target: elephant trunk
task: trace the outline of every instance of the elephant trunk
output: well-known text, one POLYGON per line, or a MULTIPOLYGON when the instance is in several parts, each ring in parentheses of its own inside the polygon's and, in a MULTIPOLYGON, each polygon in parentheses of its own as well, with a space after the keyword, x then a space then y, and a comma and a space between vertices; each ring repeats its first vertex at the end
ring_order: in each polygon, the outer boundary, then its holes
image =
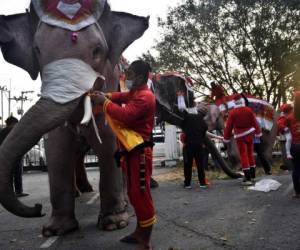
POLYGON ((79 99, 70 102, 66 104, 59 104, 47 99, 41 98, 24 116, 7 137, 0 148, 0 202, 3 206, 5 208, 12 213, 18 216, 25 217, 39 217, 43 216, 41 212, 42 208, 42 204, 37 204, 33 207, 26 206, 19 201, 14 194, 12 182, 12 175, 14 163, 21 159, 23 155, 37 143, 44 134, 63 124, 72 114, 79 103, 79 99))
POLYGON ((243 177, 242 176, 242 175, 231 170, 231 169, 225 161, 219 152, 215 145, 207 135, 206 134, 204 141, 205 144, 207 148, 211 154, 218 162, 224 172, 230 177, 235 179, 243 177))

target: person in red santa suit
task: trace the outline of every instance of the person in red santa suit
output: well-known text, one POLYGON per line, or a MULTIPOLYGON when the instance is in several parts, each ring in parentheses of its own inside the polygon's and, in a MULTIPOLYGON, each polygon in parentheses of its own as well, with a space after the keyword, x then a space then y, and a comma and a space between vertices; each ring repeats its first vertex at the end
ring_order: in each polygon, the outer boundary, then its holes
MULTIPOLYGON (((152 172, 152 149, 150 139, 154 124, 155 105, 156 103, 155 97, 152 92, 148 89, 147 82, 149 73, 151 70, 149 64, 141 60, 133 62, 129 67, 126 73, 126 79, 125 83, 130 92, 120 92, 110 93, 105 95, 100 92, 95 92, 90 95, 94 104, 103 106, 103 112, 111 118, 142 137, 144 142, 142 148, 140 145, 124 154, 121 162, 121 166, 127 177, 127 188, 129 199, 135 211, 137 222, 136 230, 131 234, 121 239, 122 242, 129 243, 138 244, 138 249, 152 249, 150 243, 152 228, 156 221, 155 211, 150 189, 150 179, 152 172), (121 107, 117 104, 126 104, 121 107)), ((125 144, 123 144, 123 149, 121 144, 120 150, 124 152, 125 144)))
POLYGON ((294 94, 295 97, 294 102, 294 111, 288 115, 286 119, 284 121, 284 127, 286 127, 290 130, 292 137, 291 150, 292 162, 293 164, 292 177, 295 193, 293 197, 296 198, 300 198, 300 91, 296 91, 294 94))
POLYGON ((243 185, 252 185, 251 179, 255 179, 255 170, 254 147, 253 140, 254 136, 257 137, 261 137, 262 134, 253 112, 250 108, 245 106, 244 100, 241 95, 237 95, 234 99, 235 105, 234 109, 229 112, 229 116, 227 121, 224 132, 224 142, 226 143, 230 142, 230 139, 232 135, 232 130, 234 130, 234 137, 236 141, 240 156, 241 164, 244 175, 243 185))
POLYGON ((291 143, 292 139, 291 134, 289 130, 285 125, 286 120, 289 115, 293 112, 293 108, 291 104, 284 104, 280 106, 280 110, 281 112, 280 116, 277 121, 278 128, 278 132, 284 137, 285 145, 284 157, 285 157, 288 159, 292 159, 291 152, 290 154, 291 143))

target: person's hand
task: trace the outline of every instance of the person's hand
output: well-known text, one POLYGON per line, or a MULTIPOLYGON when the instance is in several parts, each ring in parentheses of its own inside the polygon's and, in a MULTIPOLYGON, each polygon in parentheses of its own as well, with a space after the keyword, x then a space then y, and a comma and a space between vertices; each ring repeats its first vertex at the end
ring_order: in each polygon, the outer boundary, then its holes
POLYGON ((110 93, 103 93, 106 98, 111 99, 112 98, 112 94, 110 93))
POLYGON ((287 158, 288 160, 292 160, 293 159, 292 155, 288 154, 287 153, 287 158))
POLYGON ((94 91, 90 93, 90 96, 93 103, 97 105, 103 105, 106 99, 107 99, 103 93, 99 91, 94 91))

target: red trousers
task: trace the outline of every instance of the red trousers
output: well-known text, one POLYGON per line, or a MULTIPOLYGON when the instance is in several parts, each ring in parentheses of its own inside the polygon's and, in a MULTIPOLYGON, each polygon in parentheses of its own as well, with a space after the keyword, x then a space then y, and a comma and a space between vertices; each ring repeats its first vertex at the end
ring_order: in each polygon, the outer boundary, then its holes
POLYGON ((140 179, 140 161, 142 153, 140 149, 135 149, 129 152, 128 154, 122 162, 122 167, 126 174, 127 178, 127 190, 129 199, 135 211, 137 218, 140 227, 148 227, 153 225, 156 221, 155 211, 153 202, 150 190, 150 180, 152 173, 152 148, 148 147, 144 149, 145 159, 145 190, 141 190, 140 179))
POLYGON ((236 138, 237 146, 239 151, 242 169, 243 170, 251 169, 249 168, 251 167, 255 167, 254 151, 253 136, 254 136, 251 132, 251 134, 238 138, 236 138))

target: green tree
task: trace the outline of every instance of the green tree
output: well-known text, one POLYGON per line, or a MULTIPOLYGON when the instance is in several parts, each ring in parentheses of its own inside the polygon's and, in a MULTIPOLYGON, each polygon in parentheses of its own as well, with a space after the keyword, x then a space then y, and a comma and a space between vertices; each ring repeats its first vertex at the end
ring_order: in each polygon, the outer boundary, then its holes
POLYGON ((300 87, 299 70, 300 34, 300 0, 186 0, 174 8, 170 9, 165 20, 159 19, 159 25, 162 31, 162 36, 153 49, 142 56, 145 59, 150 61, 158 71, 167 71, 172 70, 182 72, 192 77, 197 84, 199 91, 203 93, 210 88, 210 81, 214 80, 223 85, 228 93, 241 92, 250 93, 270 102, 276 106, 288 99, 294 88, 300 87))

